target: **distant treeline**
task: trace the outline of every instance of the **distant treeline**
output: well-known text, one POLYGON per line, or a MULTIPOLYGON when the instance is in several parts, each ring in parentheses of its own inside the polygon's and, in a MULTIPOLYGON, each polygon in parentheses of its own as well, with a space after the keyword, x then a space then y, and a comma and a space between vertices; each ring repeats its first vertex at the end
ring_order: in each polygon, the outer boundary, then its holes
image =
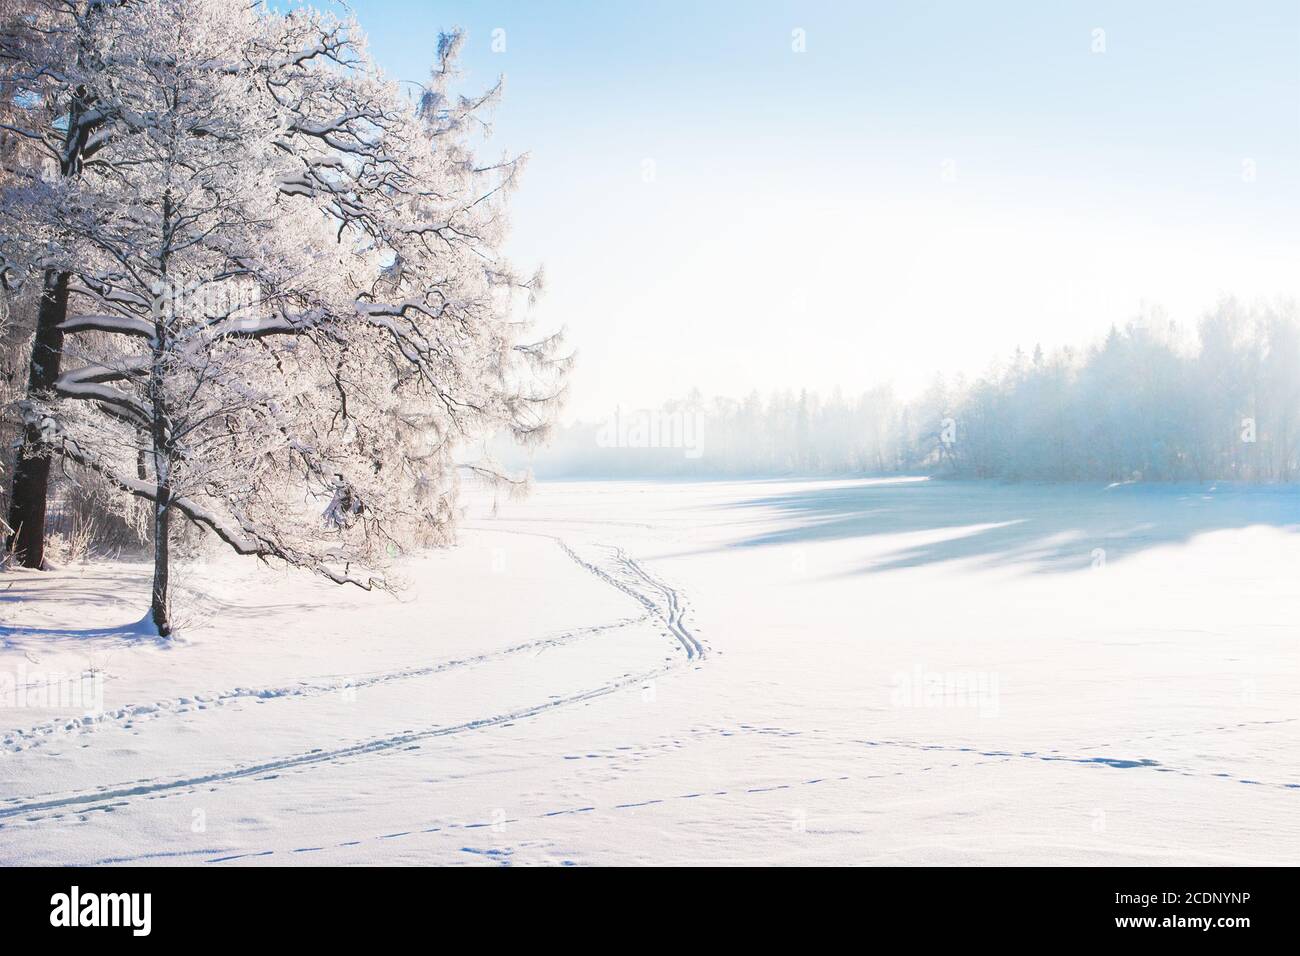
POLYGON ((810 475, 861 475, 920 472, 957 477, 1039 480, 1205 480, 1294 481, 1300 473, 1300 325, 1294 305, 1248 308, 1229 298, 1204 317, 1192 335, 1156 312, 1146 313, 1086 349, 1064 348, 1052 353, 1016 351, 1005 363, 972 381, 937 379, 919 399, 901 403, 886 386, 852 396, 784 391, 764 397, 705 400, 699 392, 654 411, 621 410, 608 421, 568 426, 531 463, 539 477, 696 477, 810 475))

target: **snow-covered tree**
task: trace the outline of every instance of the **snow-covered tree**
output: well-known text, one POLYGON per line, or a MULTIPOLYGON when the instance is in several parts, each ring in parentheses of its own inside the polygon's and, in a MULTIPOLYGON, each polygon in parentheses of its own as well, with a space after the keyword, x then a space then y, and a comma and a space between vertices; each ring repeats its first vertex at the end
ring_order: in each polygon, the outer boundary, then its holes
MULTIPOLYGON (((305 567, 341 583, 384 587, 387 556, 411 541, 447 540, 452 523, 459 450, 494 430, 505 429, 521 442, 540 440, 563 389, 557 338, 524 343, 514 300, 536 290, 536 281, 518 276, 498 254, 504 232, 503 201, 519 173, 518 161, 479 164, 470 137, 492 98, 450 98, 458 36, 440 41, 433 82, 417 107, 373 69, 356 24, 309 11, 276 17, 231 0, 135 0, 102 10, 95 28, 110 41, 84 87, 113 125, 95 156, 96 175, 32 183, 3 197, 7 260, 69 276, 64 363, 50 396, 35 394, 29 408, 42 444, 153 506, 155 560, 152 616, 161 633, 169 633, 168 578, 171 519, 178 514, 243 553, 305 567)), ((489 464, 465 463, 488 478, 514 481, 489 464)))
MULTIPOLYGON (((79 176, 85 162, 102 146, 107 113, 96 106, 91 78, 108 46, 99 29, 104 0, 8 0, 0 12, 0 143, 3 147, 3 177, 7 191, 47 179, 79 176)), ((6 543, 29 568, 44 565, 44 529, 52 453, 43 440, 40 421, 29 406, 22 409, 23 433, 15 460, 6 543)), ((33 341, 28 353, 27 399, 50 394, 62 366, 63 322, 67 315, 69 272, 52 261, 31 277, 0 253, 0 279, 7 290, 38 281, 40 285, 33 341)))

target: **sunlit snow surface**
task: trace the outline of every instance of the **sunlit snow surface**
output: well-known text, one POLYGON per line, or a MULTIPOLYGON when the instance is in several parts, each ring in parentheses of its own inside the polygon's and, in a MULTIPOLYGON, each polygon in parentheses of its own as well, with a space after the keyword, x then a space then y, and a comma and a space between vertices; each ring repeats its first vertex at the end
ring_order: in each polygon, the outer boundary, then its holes
POLYGON ((1300 494, 1290 490, 1204 486, 1023 486, 919 481, 543 484, 524 502, 469 501, 460 547, 404 562, 402 596, 371 595, 226 556, 181 573, 183 639, 170 647, 140 634, 149 573, 143 564, 97 563, 56 572, 0 574, 0 671, 10 676, 0 708, 0 863, 550 864, 682 863, 1041 864, 1300 863, 1300 494), (103 713, 21 706, 16 686, 91 671, 103 675, 103 713))

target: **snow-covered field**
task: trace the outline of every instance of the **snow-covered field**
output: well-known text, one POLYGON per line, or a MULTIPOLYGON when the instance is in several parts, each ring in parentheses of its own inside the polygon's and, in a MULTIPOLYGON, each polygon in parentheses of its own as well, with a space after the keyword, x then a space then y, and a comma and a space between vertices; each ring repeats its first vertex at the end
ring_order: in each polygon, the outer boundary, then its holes
POLYGON ((470 501, 459 548, 408 560, 401 596, 372 595, 230 557, 188 569, 181 582, 183 639, 168 647, 133 630, 148 601, 145 565, 98 563, 47 574, 0 574, 0 863, 449 863, 1300 864, 1300 493, 1205 486, 1018 486, 902 480, 872 482, 544 483, 524 502, 470 501), (46 705, 47 681, 93 673, 103 712, 46 705))

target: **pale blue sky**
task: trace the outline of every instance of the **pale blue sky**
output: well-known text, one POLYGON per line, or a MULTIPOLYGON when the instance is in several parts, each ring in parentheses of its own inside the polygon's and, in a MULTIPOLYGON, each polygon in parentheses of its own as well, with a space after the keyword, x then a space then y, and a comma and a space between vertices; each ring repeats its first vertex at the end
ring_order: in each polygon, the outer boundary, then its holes
POLYGON ((536 315, 544 326, 566 324, 581 357, 569 416, 602 417, 617 403, 646 406, 698 386, 708 394, 807 386, 855 391, 883 379, 911 392, 935 370, 977 372, 1017 345, 1081 343, 1134 313, 1145 298, 1189 324, 1222 293, 1268 298, 1300 295, 1300 2, 997 3, 917 2, 433 2, 429 0, 358 0, 353 5, 379 63, 394 77, 423 80, 439 29, 467 28, 466 89, 480 89, 504 72, 507 90, 491 148, 532 153, 530 167, 515 204, 511 253, 521 265, 545 264, 550 285, 536 315), (793 30, 806 31, 806 53, 792 50, 793 30), (504 30, 505 52, 492 52, 493 30, 504 30), (1093 53, 1095 29, 1104 29, 1105 53, 1093 53))

